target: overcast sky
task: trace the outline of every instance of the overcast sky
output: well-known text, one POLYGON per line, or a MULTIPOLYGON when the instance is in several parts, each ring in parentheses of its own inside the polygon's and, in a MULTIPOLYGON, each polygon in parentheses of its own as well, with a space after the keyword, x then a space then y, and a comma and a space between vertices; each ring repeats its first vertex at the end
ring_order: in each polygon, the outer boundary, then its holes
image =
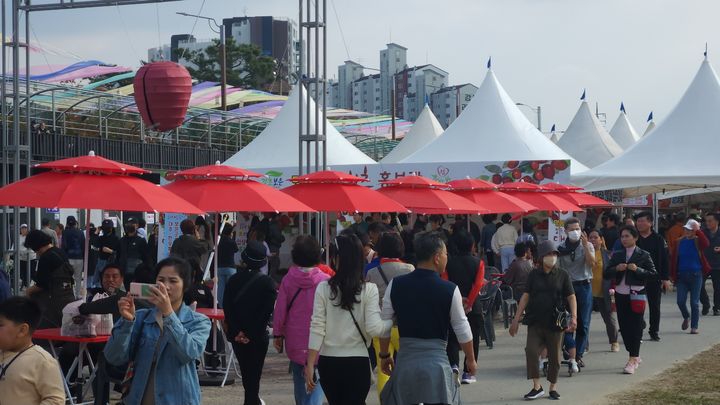
MULTIPOLYGON (((408 0, 328 0, 328 77, 337 77, 337 66, 349 58, 367 66, 378 67, 380 50, 390 41, 408 47, 408 65, 432 63, 449 72, 451 84, 472 83, 479 86, 485 75, 487 58, 492 55, 494 72, 514 101, 542 106, 544 131, 556 122, 559 129, 566 128, 578 108, 582 89, 587 88, 588 100, 608 114, 608 129, 615 121, 622 100, 636 129, 643 133, 647 114, 652 110, 659 122, 667 115, 687 87, 702 61, 704 46, 708 41, 710 61, 720 61, 720 2, 708 0, 408 0)), ((31 16, 32 40, 60 48, 84 58, 137 67, 139 59, 147 59, 147 49, 169 41, 170 34, 191 33, 195 19, 175 15, 176 11, 199 13, 203 0, 185 0, 153 5, 38 13, 31 16)), ((297 0, 206 0, 201 14, 216 18, 269 15, 297 19, 297 0)), ((33 54, 31 64, 72 63, 71 59, 33 54)), ((193 34, 201 39, 214 37, 207 24, 200 21, 193 34)))

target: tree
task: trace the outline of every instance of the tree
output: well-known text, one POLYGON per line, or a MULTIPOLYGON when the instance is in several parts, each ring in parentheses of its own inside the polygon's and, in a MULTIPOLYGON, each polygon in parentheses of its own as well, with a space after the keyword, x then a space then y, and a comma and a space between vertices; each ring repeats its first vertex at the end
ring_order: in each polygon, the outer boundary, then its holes
MULTIPOLYGON (((237 44, 233 38, 227 38, 226 42, 227 84, 235 87, 261 89, 266 88, 275 80, 277 73, 277 64, 274 58, 263 55, 257 46, 250 44, 237 44)), ((219 40, 213 40, 211 45, 204 49, 195 51, 189 50, 177 49, 175 54, 179 57, 184 53, 183 58, 196 67, 187 67, 191 77, 200 81, 221 82, 219 51, 219 40)))

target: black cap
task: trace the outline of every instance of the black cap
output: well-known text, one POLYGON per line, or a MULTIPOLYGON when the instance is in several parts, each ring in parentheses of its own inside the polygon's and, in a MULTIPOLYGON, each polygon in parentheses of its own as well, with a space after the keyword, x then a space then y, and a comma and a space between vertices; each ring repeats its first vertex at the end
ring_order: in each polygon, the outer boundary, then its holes
POLYGON ((137 224, 138 223, 137 219, 133 218, 135 217, 131 217, 129 218, 128 218, 126 223, 128 223, 137 224))
POLYGON ((256 241, 248 241, 246 247, 241 254, 241 259, 245 264, 248 269, 255 270, 262 268, 267 262, 267 256, 265 247, 263 243, 256 241))
POLYGON ((114 223, 113 221, 109 219, 102 220, 101 227, 106 228, 115 228, 114 223))
POLYGON ((77 219, 73 216, 68 216, 66 220, 66 225, 69 226, 73 226, 78 224, 77 219))

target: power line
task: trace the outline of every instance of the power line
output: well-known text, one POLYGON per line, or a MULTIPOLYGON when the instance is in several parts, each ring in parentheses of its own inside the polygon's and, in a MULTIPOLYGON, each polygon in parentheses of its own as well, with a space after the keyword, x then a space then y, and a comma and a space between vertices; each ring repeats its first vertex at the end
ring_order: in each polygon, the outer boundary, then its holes
MULTIPOLYGON (((190 35, 191 36, 193 35, 199 18, 198 18, 202 13, 206 0, 203 0, 201 5, 197 13, 196 12, 196 17, 191 30, 190 35)), ((188 47, 184 47, 178 61, 182 60, 188 47)))
POLYGON ((344 47, 345 48, 348 60, 352 60, 351 59, 348 47, 345 38, 341 23, 334 3, 334 0, 330 0, 331 5, 337 22, 340 34, 344 47))

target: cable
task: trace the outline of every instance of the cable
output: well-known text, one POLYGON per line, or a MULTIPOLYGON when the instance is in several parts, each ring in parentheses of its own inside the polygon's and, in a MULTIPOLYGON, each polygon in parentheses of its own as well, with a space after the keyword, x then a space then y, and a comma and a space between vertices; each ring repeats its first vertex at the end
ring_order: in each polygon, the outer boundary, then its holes
MULTIPOLYGON (((199 19, 200 18, 196 17, 191 30, 190 35, 191 36, 193 35, 198 21, 199 19)), ((199 10, 198 9, 197 16, 202 15, 202 11, 204 7, 206 0, 203 0, 199 10)), ((184 47, 178 61, 181 61, 183 58, 187 49, 188 48, 184 47)))
MULTIPOLYGON (((137 57, 139 55, 133 44, 132 40, 130 38, 129 32, 126 25, 120 10, 120 8, 118 4, 116 4, 116 10, 120 19, 121 24, 125 33, 127 40, 133 54, 133 55, 137 57)), ((142 60, 142 57, 138 59, 142 60)))
MULTIPOLYGON (((41 52, 40 52, 44 59, 47 66, 48 66, 50 72, 51 66, 47 57, 44 50, 41 46, 41 52)), ((32 34, 39 46, 40 46, 40 42, 34 30, 31 25, 30 29, 32 33, 32 34)), ((29 53, 30 49, 28 46, 27 50, 29 53)))
POLYGON ((348 60, 352 60, 351 59, 348 47, 345 38, 341 23, 340 22, 339 18, 334 2, 334 0, 330 0, 331 5, 338 25, 338 27, 342 41, 345 48, 348 60))
POLYGON ((156 19, 158 38, 158 47, 161 51, 162 47, 161 31, 160 24, 160 18, 159 5, 160 4, 156 3, 156 19))

